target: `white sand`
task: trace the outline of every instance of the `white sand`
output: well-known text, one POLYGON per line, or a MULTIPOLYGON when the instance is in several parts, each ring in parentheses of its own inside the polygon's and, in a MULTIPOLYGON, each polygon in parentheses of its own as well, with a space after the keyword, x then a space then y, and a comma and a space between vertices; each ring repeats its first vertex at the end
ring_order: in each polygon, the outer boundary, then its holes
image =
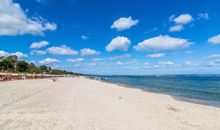
POLYGON ((48 79, 40 80, 15 81, 5 82, 0 82, 0 130, 9 130, 13 129, 24 130, 146 130, 152 129, 187 130, 220 130, 220 108, 179 101, 175 100, 170 96, 145 92, 141 90, 123 87, 116 85, 91 80, 83 78, 78 79, 64 78, 56 82, 49 81, 48 79))

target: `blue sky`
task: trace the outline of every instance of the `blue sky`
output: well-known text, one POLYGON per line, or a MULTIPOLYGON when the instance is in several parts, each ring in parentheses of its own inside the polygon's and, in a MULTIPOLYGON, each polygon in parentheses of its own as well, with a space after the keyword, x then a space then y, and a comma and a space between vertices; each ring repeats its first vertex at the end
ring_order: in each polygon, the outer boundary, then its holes
POLYGON ((160 74, 220 74, 220 12, 219 7, 220 3, 218 0, 206 1, 196 1, 190 0, 186 1, 178 0, 171 0, 167 1, 161 0, 144 0, 137 1, 131 0, 104 0, 106 1, 95 0, 62 0, 0 0, 0 56, 7 56, 12 54, 16 54, 20 60, 25 60, 36 63, 38 65, 47 65, 55 68, 69 70, 82 73, 99 74, 122 74, 137 75, 160 74))

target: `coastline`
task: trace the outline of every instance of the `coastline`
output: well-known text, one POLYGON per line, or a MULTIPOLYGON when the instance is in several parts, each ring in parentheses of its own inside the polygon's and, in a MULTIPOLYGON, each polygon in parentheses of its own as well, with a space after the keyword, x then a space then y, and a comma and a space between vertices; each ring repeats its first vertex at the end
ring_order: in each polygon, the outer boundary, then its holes
POLYGON ((130 130, 143 129, 199 129, 203 130, 208 129, 220 129, 220 108, 175 100, 173 97, 168 95, 148 92, 144 92, 137 88, 129 88, 115 84, 102 82, 82 77, 80 78, 59 78, 57 82, 54 82, 48 79, 24 80, 5 82, 0 82, 0 128, 3 129, 60 129, 81 129, 85 130, 100 129, 130 130))
POLYGON ((211 106, 216 107, 220 107, 220 102, 211 101, 207 100, 203 100, 191 98, 181 96, 175 95, 173 95, 169 93, 165 93, 153 91, 147 89, 143 89, 135 87, 130 85, 125 84, 115 83, 106 81, 102 81, 106 83, 114 84, 124 87, 136 89, 139 89, 145 92, 149 93, 162 94, 167 95, 173 97, 173 99, 178 100, 176 101, 188 102, 197 104, 211 106))
MULTIPOLYGON (((146 88, 145 89, 138 87, 133 86, 128 84, 116 83, 115 83, 112 81, 102 80, 98 80, 98 81, 106 83, 114 84, 120 86, 128 88, 138 89, 148 93, 162 94, 170 96, 174 98, 175 100, 180 101, 193 103, 203 105, 211 106, 216 107, 220 107, 220 102, 216 101, 207 100, 201 99, 192 98, 178 95, 176 95, 172 93, 161 92, 150 90, 146 88)), ((87 78, 92 80, 96 80, 97 79, 93 79, 86 77, 87 78)))

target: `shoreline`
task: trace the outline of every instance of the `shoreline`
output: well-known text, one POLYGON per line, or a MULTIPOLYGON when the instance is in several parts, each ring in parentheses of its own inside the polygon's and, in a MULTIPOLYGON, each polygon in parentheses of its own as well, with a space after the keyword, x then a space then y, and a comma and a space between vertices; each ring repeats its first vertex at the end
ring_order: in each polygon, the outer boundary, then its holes
POLYGON ((144 92, 157 94, 161 94, 170 96, 174 99, 178 101, 193 103, 197 104, 202 105, 210 106, 220 108, 220 102, 208 100, 202 99, 191 98, 189 97, 179 96, 171 93, 159 92, 148 90, 147 88, 145 89, 140 88, 132 86, 133 85, 124 84, 116 83, 109 81, 105 80, 101 80, 91 79, 87 77, 84 77, 90 79, 90 80, 94 80, 99 81, 105 83, 113 84, 127 88, 130 88, 142 90, 144 92))
POLYGON ((99 81, 105 83, 112 84, 127 88, 142 90, 143 92, 155 94, 159 94, 166 95, 171 97, 175 100, 177 101, 191 103, 200 105, 209 106, 213 107, 220 108, 220 103, 218 102, 206 100, 202 100, 198 99, 185 97, 181 96, 177 96, 167 93, 158 92, 149 90, 147 89, 143 89, 131 86, 131 85, 116 83, 115 83, 108 81, 101 80, 89 79, 92 80, 99 81))
POLYGON ((169 129, 173 130, 180 129, 199 129, 203 130, 210 129, 214 130, 220 129, 220 108, 175 100, 172 96, 164 94, 145 92, 137 88, 130 88, 115 84, 93 80, 83 77, 78 78, 60 78, 55 82, 48 79, 24 80, 5 82, 0 82, 0 129, 20 129, 24 130, 29 129, 60 129, 65 130, 78 129, 82 130, 105 129, 123 130, 150 129, 169 129))

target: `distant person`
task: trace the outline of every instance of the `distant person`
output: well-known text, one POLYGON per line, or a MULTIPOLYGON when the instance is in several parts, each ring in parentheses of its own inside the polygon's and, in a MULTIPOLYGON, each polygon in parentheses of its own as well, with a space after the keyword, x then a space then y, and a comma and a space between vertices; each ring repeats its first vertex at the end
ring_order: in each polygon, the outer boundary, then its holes
POLYGON ((54 83, 55 82, 59 79, 53 77, 52 79, 54 83))

